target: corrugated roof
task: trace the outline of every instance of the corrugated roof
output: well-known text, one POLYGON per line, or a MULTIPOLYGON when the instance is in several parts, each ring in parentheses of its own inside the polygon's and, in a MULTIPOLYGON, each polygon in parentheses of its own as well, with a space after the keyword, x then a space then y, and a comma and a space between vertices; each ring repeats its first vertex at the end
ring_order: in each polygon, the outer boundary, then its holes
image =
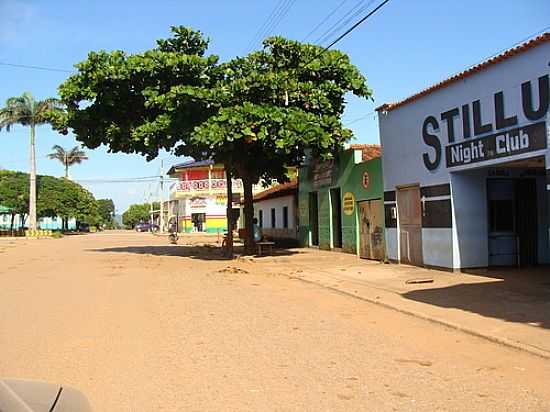
POLYGON ((503 61, 504 60, 528 50, 550 40, 550 32, 545 32, 545 33, 506 51, 481 63, 471 67, 453 76, 398 102, 384 104, 375 109, 378 111, 390 111, 420 98, 437 90, 445 87, 503 61))
POLYGON ((371 160, 375 158, 381 157, 381 146, 376 144, 351 144, 349 148, 355 150, 362 150, 362 161, 371 160))
POLYGON ((298 185, 298 180, 292 180, 292 181, 275 186, 254 195, 253 201, 255 202, 263 200, 271 199, 291 195, 297 193, 298 185))

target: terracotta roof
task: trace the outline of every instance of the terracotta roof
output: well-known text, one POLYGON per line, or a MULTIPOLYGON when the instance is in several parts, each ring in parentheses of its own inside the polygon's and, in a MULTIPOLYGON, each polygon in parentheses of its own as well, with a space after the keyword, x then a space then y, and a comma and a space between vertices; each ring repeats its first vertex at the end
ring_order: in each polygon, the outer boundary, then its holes
POLYGON ((292 180, 292 181, 275 186, 254 195, 253 201, 255 202, 264 200, 292 195, 297 193, 298 185, 298 180, 292 180))
POLYGON ((381 156, 381 146, 376 144, 351 144, 349 148, 356 150, 362 150, 362 161, 370 160, 381 156))
POLYGON ((528 50, 536 46, 545 42, 550 41, 550 32, 545 32, 545 33, 506 51, 481 63, 471 67, 457 74, 407 98, 398 102, 384 104, 375 109, 378 111, 390 111, 420 98, 436 90, 440 89, 474 74, 513 56, 528 50))

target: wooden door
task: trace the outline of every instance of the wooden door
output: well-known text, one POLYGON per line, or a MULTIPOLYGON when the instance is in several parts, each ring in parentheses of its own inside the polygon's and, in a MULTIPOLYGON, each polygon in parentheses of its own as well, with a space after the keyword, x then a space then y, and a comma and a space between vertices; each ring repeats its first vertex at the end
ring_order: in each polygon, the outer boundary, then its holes
POLYGON ((397 203, 399 223, 400 255, 400 262, 415 265, 423 265, 422 242, 422 223, 420 190, 419 186, 411 186, 403 188, 397 190, 397 203))
POLYGON ((363 258, 381 260, 385 258, 384 247, 384 231, 383 227, 384 213, 382 200, 359 201, 359 214, 360 236, 359 242, 360 256, 363 258))

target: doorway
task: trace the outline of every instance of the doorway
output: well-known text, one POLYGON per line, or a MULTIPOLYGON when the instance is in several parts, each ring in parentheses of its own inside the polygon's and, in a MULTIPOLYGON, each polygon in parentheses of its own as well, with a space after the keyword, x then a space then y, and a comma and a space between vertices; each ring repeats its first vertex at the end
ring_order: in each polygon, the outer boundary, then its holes
POLYGON ((204 213, 191 213, 191 218, 193 226, 193 231, 196 232, 202 232, 206 231, 206 214, 204 213))
POLYGON ((318 208, 318 196, 317 192, 309 192, 309 221, 311 238, 310 245, 313 246, 319 246, 319 231, 318 208))
POLYGON ((398 188, 396 192, 399 224, 399 236, 400 262, 419 266, 423 265, 422 240, 422 225, 421 208, 420 187, 417 185, 398 188))
POLYGON ((360 228, 359 251, 360 257, 369 259, 382 260, 385 258, 384 247, 384 210, 383 203, 381 199, 376 200, 362 201, 358 203, 360 228))
POLYGON ((331 210, 332 234, 333 248, 342 248, 342 219, 341 196, 341 192, 340 188, 330 189, 331 210))
POLYGON ((504 178, 488 179, 487 185, 489 229, 489 266, 529 266, 536 265, 538 260, 537 207, 537 194, 536 179, 532 178, 508 179, 504 178))

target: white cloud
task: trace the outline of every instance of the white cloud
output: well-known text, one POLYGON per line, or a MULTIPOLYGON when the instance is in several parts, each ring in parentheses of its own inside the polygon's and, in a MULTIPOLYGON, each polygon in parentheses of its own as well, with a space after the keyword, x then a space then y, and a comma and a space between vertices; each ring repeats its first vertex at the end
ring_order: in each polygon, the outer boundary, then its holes
POLYGON ((4 43, 17 41, 22 34, 33 22, 33 17, 35 17, 37 13, 34 5, 30 4, 29 0, 0 0, 0 43, 4 43))

